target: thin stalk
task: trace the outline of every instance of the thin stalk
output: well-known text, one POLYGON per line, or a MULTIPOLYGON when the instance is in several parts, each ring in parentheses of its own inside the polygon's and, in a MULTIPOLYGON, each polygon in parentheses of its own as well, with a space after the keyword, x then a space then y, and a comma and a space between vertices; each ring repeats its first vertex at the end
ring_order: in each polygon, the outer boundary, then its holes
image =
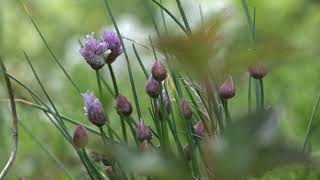
POLYGON ((142 62, 140 57, 135 46, 135 44, 132 44, 134 52, 136 56, 140 66, 145 75, 145 76, 147 80, 150 76, 142 62))
POLYGON ((104 85, 112 96, 113 97, 115 98, 116 97, 113 91, 112 90, 112 89, 109 84, 108 84, 104 78, 103 79, 101 75, 100 78, 102 82, 103 85, 104 83, 104 85))
POLYGON ((255 86, 256 96, 256 109, 259 110, 261 109, 261 96, 260 92, 261 94, 260 84, 257 80, 253 81, 255 82, 255 86))
POLYGON ((316 102, 315 106, 314 106, 312 114, 308 124, 308 128, 307 128, 304 140, 303 146, 302 150, 303 148, 303 151, 304 153, 309 139, 310 138, 311 130, 310 132, 312 125, 312 124, 316 116, 317 112, 320 102, 320 96, 318 96, 316 102))
POLYGON ((150 34, 149 37, 150 44, 152 48, 155 60, 157 60, 157 55, 154 47, 153 44, 150 34))
POLYGON ((262 104, 260 106, 263 110, 264 106, 264 88, 263 81, 264 80, 260 79, 259 80, 260 93, 261 99, 260 97, 261 101, 260 103, 262 104))
POLYGON ((145 0, 140 1, 143 3, 146 10, 149 15, 150 16, 155 29, 158 36, 160 36, 160 33, 159 28, 156 22, 156 20, 153 14, 153 10, 152 12, 149 2, 145 0))
POLYGON ((250 75, 249 74, 249 78, 248 93, 248 112, 250 113, 252 109, 252 101, 251 103, 252 96, 251 98, 252 94, 251 90, 252 88, 252 79, 250 75))
POLYGON ((222 99, 224 110, 226 120, 226 124, 229 125, 231 121, 231 118, 228 105, 228 100, 224 99, 222 99))
POLYGON ((118 98, 119 92, 118 87, 114 72, 111 64, 108 64, 108 68, 110 73, 114 88, 116 98, 117 96, 118 98))
POLYGON ((189 34, 191 34, 191 29, 190 27, 185 13, 180 0, 176 0, 176 2, 178 6, 180 13, 184 22, 184 24, 189 34))
POLYGON ((94 173, 98 178, 99 179, 104 180, 104 179, 99 171, 97 170, 95 166, 91 161, 88 155, 87 154, 86 150, 84 149, 81 150, 84 156, 84 157, 88 163, 88 164, 93 171, 94 173))
MULTIPOLYGON (((161 9, 161 14, 162 20, 166 35, 168 35, 169 30, 168 32, 168 30, 167 23, 166 23, 163 9, 161 9)), ((160 4, 162 4, 162 0, 160 0, 160 4)))
POLYGON ((79 92, 81 92, 77 85, 75 83, 65 69, 56 56, 53 52, 49 45, 44 36, 41 32, 34 20, 30 13, 30 12, 26 3, 21 1, 24 7, 29 18, 39 35, 46 47, 49 52, 49 53, 52 57, 59 67, 63 72, 67 78, 72 84, 73 86, 76 90, 78 94, 82 94, 79 92))
POLYGON ((96 70, 96 76, 98 87, 99 92, 100 96, 100 98, 102 102, 104 105, 103 101, 104 102, 103 98, 103 94, 101 82, 101 78, 98 77, 100 77, 99 72, 99 70, 96 70))

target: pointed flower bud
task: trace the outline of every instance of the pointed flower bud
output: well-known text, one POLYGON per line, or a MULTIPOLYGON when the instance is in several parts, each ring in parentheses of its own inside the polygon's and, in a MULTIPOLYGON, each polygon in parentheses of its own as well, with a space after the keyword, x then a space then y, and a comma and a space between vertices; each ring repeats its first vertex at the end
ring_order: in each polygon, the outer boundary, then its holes
POLYGON ((152 77, 158 81, 162 81, 166 79, 167 75, 167 71, 164 65, 158 60, 156 60, 156 61, 153 65, 151 70, 152 76, 152 77))
POLYGON ((146 87, 146 91, 149 96, 153 98, 157 98, 159 96, 160 92, 160 83, 152 77, 148 80, 146 87))
POLYGON ((117 111, 119 114, 123 114, 124 116, 129 117, 131 115, 132 111, 132 106, 131 104, 125 96, 121 95, 120 94, 117 98, 116 103, 116 107, 117 111))
POLYGON ((141 119, 136 128, 136 136, 139 141, 142 142, 145 140, 150 141, 152 137, 151 131, 149 127, 145 126, 144 121, 141 119))
POLYGON ((105 63, 103 59, 103 58, 107 53, 108 55, 108 44, 105 42, 100 42, 96 40, 92 33, 91 35, 87 35, 86 38, 84 45, 79 51, 82 56, 86 61, 93 69, 98 70, 103 67, 105 63))
POLYGON ((110 64, 114 62, 118 56, 122 54, 123 50, 122 48, 120 39, 116 33, 111 31, 104 31, 102 34, 102 38, 104 42, 108 44, 108 47, 111 52, 108 56, 104 59, 107 64, 110 64))
POLYGON ((183 151, 185 160, 190 161, 191 159, 189 148, 189 145, 187 144, 186 143, 183 147, 183 151))
POLYGON ((187 101, 183 100, 182 100, 180 104, 183 115, 185 119, 191 119, 192 117, 192 112, 191 108, 188 103, 187 101))
POLYGON ((88 136, 85 128, 81 125, 77 127, 74 132, 73 137, 73 145, 78 148, 83 148, 87 145, 88 141, 88 136))
POLYGON ((267 68, 262 64, 256 64, 251 66, 250 65, 249 70, 250 76, 256 79, 263 79, 267 74, 267 68))
POLYGON ((229 99, 235 96, 235 89, 233 81, 231 76, 219 87, 218 92, 219 96, 225 99, 229 99))
POLYGON ((88 92, 83 94, 82 94, 84 101, 84 105, 85 103, 84 109, 88 118, 90 121, 90 122, 99 127, 103 126, 105 123, 107 119, 102 106, 99 100, 95 97, 93 93, 88 92))
POLYGON ((196 135, 200 137, 204 137, 206 134, 207 133, 204 125, 202 121, 201 120, 197 122, 194 126, 194 131, 196 135))

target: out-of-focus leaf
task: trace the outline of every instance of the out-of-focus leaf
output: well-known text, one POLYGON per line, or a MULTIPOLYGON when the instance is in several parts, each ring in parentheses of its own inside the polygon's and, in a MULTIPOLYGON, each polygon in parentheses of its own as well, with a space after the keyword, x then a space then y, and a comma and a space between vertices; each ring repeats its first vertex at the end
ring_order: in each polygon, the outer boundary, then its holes
POLYGON ((297 163, 302 163, 308 158, 299 148, 292 146, 288 146, 284 141, 279 138, 274 130, 276 127, 276 116, 274 112, 269 110, 267 111, 263 111, 248 115, 239 119, 228 127, 223 135, 215 140, 208 143, 204 144, 205 154, 207 162, 215 174, 217 179, 237 179, 245 177, 249 175, 261 175, 274 168, 297 163))
POLYGON ((113 153, 117 160, 125 170, 126 172, 135 174, 140 175, 155 177, 158 179, 186 179, 184 180, 192 179, 192 175, 190 173, 187 169, 184 163, 174 159, 170 159, 161 155, 158 151, 137 152, 136 150, 131 150, 126 147, 120 146, 115 146, 113 153))

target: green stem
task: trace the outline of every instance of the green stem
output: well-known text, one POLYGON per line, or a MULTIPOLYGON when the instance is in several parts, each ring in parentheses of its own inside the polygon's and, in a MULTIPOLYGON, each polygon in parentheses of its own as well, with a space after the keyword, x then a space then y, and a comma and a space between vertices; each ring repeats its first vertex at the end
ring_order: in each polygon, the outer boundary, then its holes
POLYGON ((261 102, 260 108, 264 109, 264 91, 263 80, 261 79, 259 79, 260 94, 261 98, 260 97, 261 101, 260 104, 261 102))
POLYGON ((102 89, 101 80, 99 74, 99 70, 96 70, 96 76, 98 87, 99 92, 101 101, 103 103, 104 102, 103 97, 103 93, 102 89))
POLYGON ((191 29, 190 27, 185 13, 180 0, 176 0, 176 2, 178 6, 180 13, 184 22, 186 28, 188 32, 188 34, 191 34, 191 29))
POLYGON ((223 104, 224 108, 225 116, 226 120, 226 124, 229 125, 231 121, 231 118, 228 106, 228 100, 224 99, 222 99, 223 104))
POLYGON ((252 94, 251 91, 252 87, 251 89, 252 85, 252 79, 250 75, 249 74, 249 78, 248 93, 248 113, 250 113, 252 109, 252 101, 251 103, 252 96, 251 98, 252 94))
POLYGON ((114 88, 116 98, 119 94, 118 87, 114 72, 111 64, 108 64, 108 68, 111 76, 114 88))

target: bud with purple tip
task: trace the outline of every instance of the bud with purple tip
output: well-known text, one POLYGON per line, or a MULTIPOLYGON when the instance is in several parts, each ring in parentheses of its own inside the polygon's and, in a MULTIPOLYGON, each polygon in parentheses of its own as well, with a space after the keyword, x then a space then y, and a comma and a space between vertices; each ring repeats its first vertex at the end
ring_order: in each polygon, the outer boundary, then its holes
POLYGON ((102 34, 102 38, 104 42, 108 44, 108 48, 111 52, 108 56, 104 57, 106 58, 104 59, 107 64, 110 64, 114 62, 118 56, 122 54, 123 50, 121 45, 121 41, 117 34, 115 32, 109 31, 104 31, 102 34))
POLYGON ((146 87, 146 91, 149 96, 153 98, 157 98, 159 96, 160 92, 160 83, 152 77, 148 80, 146 87))
POLYGON ((192 112, 191 108, 188 103, 187 101, 183 100, 182 100, 180 104, 183 115, 185 119, 191 119, 192 117, 192 112))
POLYGON ((249 70, 250 76, 256 79, 262 79, 267 75, 267 71, 268 72, 266 67, 262 64, 256 64, 251 66, 250 65, 249 70))
POLYGON ((108 44, 105 42, 100 42, 94 38, 93 33, 91 35, 87 35, 86 38, 84 45, 79 51, 82 56, 86 61, 93 69, 98 70, 104 66, 105 64, 103 58, 105 55, 106 57, 109 52, 108 51, 108 44))
POLYGON ((107 118, 105 114, 102 106, 99 100, 95 97, 93 93, 88 92, 83 94, 82 93, 83 97, 85 106, 84 107, 86 114, 91 123, 99 127, 103 126, 107 120, 107 118))
POLYGON ((167 71, 164 65, 158 60, 156 60, 156 61, 153 65, 151 70, 152 76, 152 77, 158 81, 164 81, 162 80, 166 79, 167 75, 167 71))
POLYGON ((131 104, 125 96, 121 95, 120 94, 117 98, 116 103, 116 108, 118 113, 123 115, 127 117, 129 117, 131 115, 132 111, 132 106, 131 104))
POLYGON ((88 136, 86 130, 83 126, 81 126, 81 125, 77 127, 74 132, 73 137, 73 145, 77 148, 83 148, 87 145, 88 141, 88 136))
POLYGON ((136 128, 136 136, 139 141, 142 142, 145 140, 150 141, 152 137, 151 131, 149 127, 145 126, 144 121, 141 119, 136 128))
POLYGON ((205 136, 207 133, 204 125, 202 121, 201 120, 197 122, 194 126, 194 132, 197 136, 201 137, 205 137, 205 136))
POLYGON ((219 87, 218 92, 219 96, 225 99, 229 99, 235 96, 235 89, 233 81, 231 76, 219 87))

